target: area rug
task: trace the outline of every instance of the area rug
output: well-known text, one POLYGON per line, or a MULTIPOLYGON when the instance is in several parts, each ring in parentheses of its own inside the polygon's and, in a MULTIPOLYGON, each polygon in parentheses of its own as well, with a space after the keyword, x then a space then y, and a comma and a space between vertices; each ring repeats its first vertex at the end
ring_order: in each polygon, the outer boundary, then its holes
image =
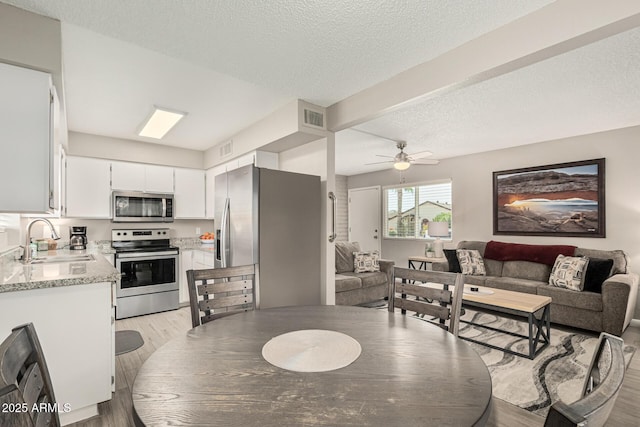
POLYGON ((130 330, 124 330, 120 331, 115 331, 115 354, 119 355, 133 351, 140 347, 144 344, 144 340, 138 331, 130 330))
MULTIPOLYGON (((532 360, 522 357, 513 355, 478 344, 468 342, 481 357, 489 369, 492 378, 493 396, 544 417, 547 413, 550 405, 559 400, 569 403, 579 400, 587 371, 598 340, 597 334, 589 335, 557 327, 552 324, 550 344, 532 360)), ((459 336, 467 337, 528 354, 528 340, 470 325, 461 322, 459 336)), ((461 319, 525 335, 528 333, 528 324, 522 321, 487 313, 467 310, 461 319)), ((635 351, 634 347, 626 345, 624 349, 625 359, 628 365, 635 351)))
MULTIPOLYGON (((478 353, 488 367, 492 380, 493 396, 544 417, 552 404, 559 400, 569 403, 576 401, 580 396, 587 371, 598 340, 596 332, 590 335, 552 325, 550 345, 538 354, 533 360, 513 355, 478 344, 464 341, 478 353)), ((528 341, 507 334, 503 334, 479 327, 461 323, 459 332, 459 336, 472 338, 520 352, 528 353, 528 341)), ((462 319, 525 335, 529 332, 527 322, 490 313, 475 311, 466 308, 462 319)), ((636 349, 632 346, 626 345, 624 349, 625 359, 628 367, 636 349)), ((362 306, 387 310, 386 302, 376 302, 362 306)))

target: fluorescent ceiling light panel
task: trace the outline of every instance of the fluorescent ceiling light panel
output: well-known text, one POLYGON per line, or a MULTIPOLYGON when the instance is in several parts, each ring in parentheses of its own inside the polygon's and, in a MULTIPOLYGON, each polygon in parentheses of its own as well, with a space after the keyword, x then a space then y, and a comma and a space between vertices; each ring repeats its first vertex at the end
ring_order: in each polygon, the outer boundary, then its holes
POLYGON ((187 114, 182 112, 172 111, 154 106, 154 111, 150 118, 147 121, 139 133, 140 136, 153 138, 156 139, 161 139, 187 114))

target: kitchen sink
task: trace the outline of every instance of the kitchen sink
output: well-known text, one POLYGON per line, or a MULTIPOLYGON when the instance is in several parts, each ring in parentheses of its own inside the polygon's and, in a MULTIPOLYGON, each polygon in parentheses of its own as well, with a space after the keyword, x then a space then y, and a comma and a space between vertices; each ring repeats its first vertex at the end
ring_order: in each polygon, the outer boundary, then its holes
POLYGON ((77 262, 86 262, 96 260, 92 254, 80 254, 78 255, 64 255, 45 257, 39 257, 31 259, 31 264, 54 263, 77 262))

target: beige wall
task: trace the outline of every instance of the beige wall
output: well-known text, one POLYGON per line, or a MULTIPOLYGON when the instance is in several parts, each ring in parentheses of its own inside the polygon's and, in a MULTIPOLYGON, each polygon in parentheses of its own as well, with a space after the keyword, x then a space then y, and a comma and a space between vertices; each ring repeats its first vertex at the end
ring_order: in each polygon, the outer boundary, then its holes
MULTIPOLYGON (((634 127, 552 141, 444 160, 437 166, 412 166, 405 174, 406 183, 451 178, 453 187, 453 241, 445 243, 445 247, 453 248, 461 240, 494 240, 535 244, 569 244, 587 248, 604 249, 622 249, 631 257, 631 270, 640 274, 640 185, 640 168, 637 163, 640 156, 640 126, 634 127), (493 236, 492 172, 516 168, 591 159, 606 157, 606 238, 537 237, 493 236)), ((406 266, 408 256, 424 253, 424 243, 417 241, 397 241, 382 239, 383 257, 394 259, 398 265, 406 266)), ((391 170, 354 176, 348 179, 349 189, 377 185, 397 185, 400 181, 399 173, 391 170)), ((640 318, 640 308, 636 307, 635 318, 640 318)))
POLYGON ((0 61, 35 69, 51 73, 61 102, 63 105, 64 90, 62 72, 61 36, 60 22, 56 20, 32 13, 0 2, 0 61))
POLYGON ((68 155, 127 161, 199 169, 203 169, 203 151, 185 149, 163 145, 88 134, 76 132, 69 132, 68 155))

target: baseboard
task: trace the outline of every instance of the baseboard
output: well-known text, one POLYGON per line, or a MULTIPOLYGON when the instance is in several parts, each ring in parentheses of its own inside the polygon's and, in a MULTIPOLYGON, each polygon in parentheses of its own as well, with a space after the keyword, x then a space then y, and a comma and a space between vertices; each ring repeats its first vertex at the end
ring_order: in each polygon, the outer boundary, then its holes
POLYGON ((630 326, 635 327, 640 327, 640 319, 632 319, 630 322, 630 326))

